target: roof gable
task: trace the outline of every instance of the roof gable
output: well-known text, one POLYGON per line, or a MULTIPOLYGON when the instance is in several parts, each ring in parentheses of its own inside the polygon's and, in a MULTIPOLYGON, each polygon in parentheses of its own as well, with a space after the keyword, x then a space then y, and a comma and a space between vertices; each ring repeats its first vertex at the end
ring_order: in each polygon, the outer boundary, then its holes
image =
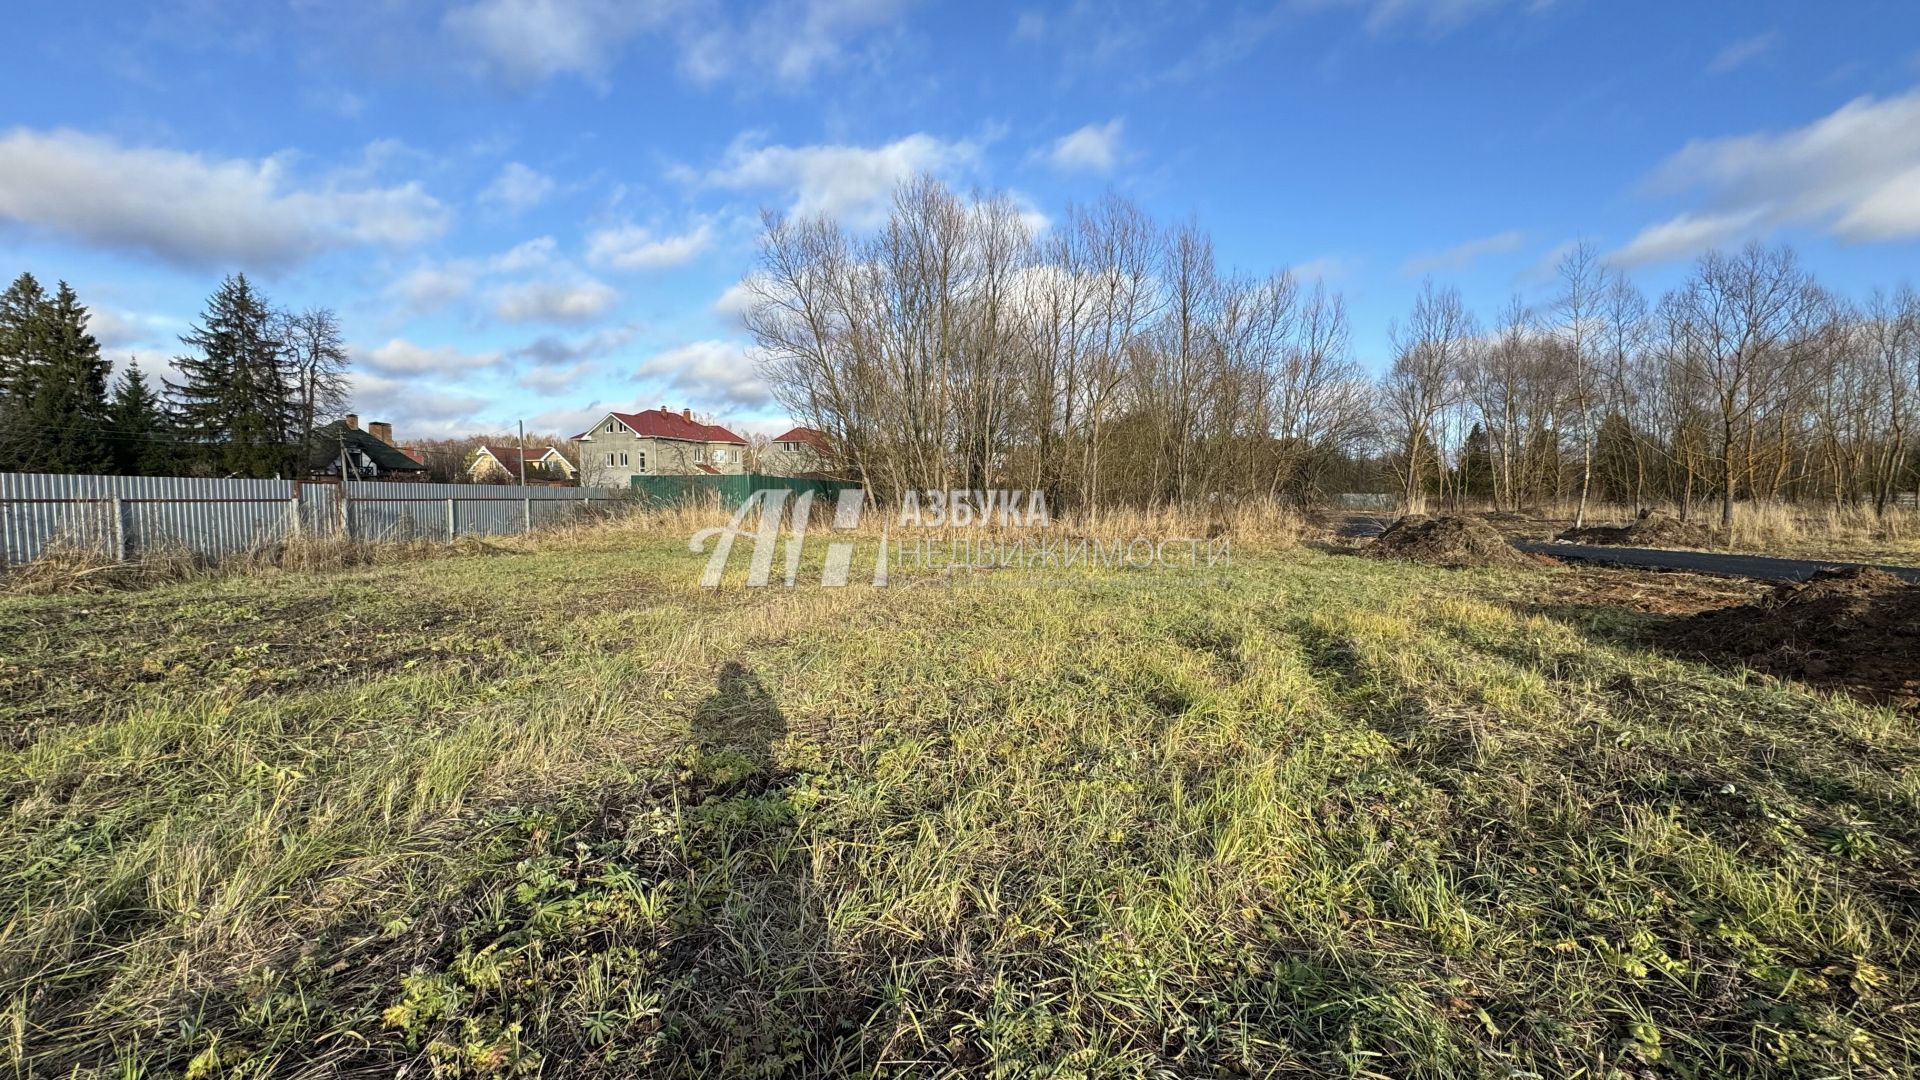
POLYGON ((682 414, 662 409, 652 409, 634 413, 609 412, 576 439, 588 438, 603 426, 607 417, 617 420, 640 437, 709 443, 726 443, 743 446, 747 445, 744 439, 723 426, 704 424, 690 419, 682 414))
POLYGON ((528 465, 535 465, 555 460, 571 465, 555 447, 549 446, 537 448, 484 444, 478 449, 483 453, 493 458, 503 466, 512 469, 516 468, 523 459, 528 465))

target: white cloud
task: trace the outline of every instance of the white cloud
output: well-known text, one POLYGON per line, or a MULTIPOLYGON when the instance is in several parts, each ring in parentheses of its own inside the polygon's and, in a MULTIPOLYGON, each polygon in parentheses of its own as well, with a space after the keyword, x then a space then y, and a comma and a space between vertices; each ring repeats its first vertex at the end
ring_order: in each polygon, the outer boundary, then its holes
POLYGON ((122 146, 108 139, 71 131, 40 132, 19 128, 0 137, 0 219, 108 249, 138 251, 176 264, 195 267, 275 267, 289 265, 329 249, 363 245, 410 246, 439 235, 449 223, 447 210, 415 183, 386 187, 340 181, 304 187, 293 182, 286 158, 220 159, 174 150, 122 146))
POLYGON ((603 357, 624 348, 637 333, 639 328, 634 323, 595 331, 587 335, 567 338, 547 334, 513 351, 512 355, 517 358, 530 360, 538 366, 560 366, 603 357))
POLYGON ((1064 171, 1088 171, 1100 173, 1110 173, 1117 165, 1123 152, 1122 139, 1124 124, 1120 117, 1103 124, 1089 124, 1056 140, 1047 153, 1047 158, 1055 168, 1064 171))
POLYGON ((819 71, 838 66, 848 58, 848 43, 863 32, 895 23, 905 6, 903 0, 774 0, 738 22, 709 27, 682 37, 681 70, 698 83, 709 84, 740 75, 768 76, 789 88, 803 85, 819 71))
POLYGON ((1349 7, 1363 10, 1365 25, 1370 32, 1381 33, 1403 24, 1423 24, 1430 32, 1441 33, 1457 29, 1476 18, 1503 8, 1514 7, 1529 15, 1541 14, 1553 6, 1552 0, 1301 0, 1302 7, 1349 7))
POLYGON ((1712 248, 1728 246, 1751 232, 1761 218, 1758 212, 1749 211, 1725 214, 1682 214, 1666 221, 1645 228, 1627 244, 1609 256, 1609 260, 1625 267, 1685 259, 1712 248))
POLYGON ((559 366, 539 366, 523 372, 517 380, 521 386, 544 394, 556 394, 570 390, 596 371, 597 365, 590 361, 582 361, 574 364, 559 366))
POLYGON ((1708 72, 1714 74, 1728 73, 1764 55, 1774 47, 1778 40, 1778 33, 1767 32, 1739 39, 1726 46, 1707 65, 1708 72))
POLYGON ((703 221, 690 232, 661 236, 644 227, 629 225, 615 226, 597 230, 588 237, 587 260, 594 265, 619 270, 656 270, 685 265, 709 247, 711 235, 710 225, 703 221))
POLYGON ((357 371, 350 375, 352 390, 350 408, 366 420, 384 420, 394 424, 396 438, 403 443, 422 438, 450 437, 470 433, 474 416, 490 404, 487 400, 465 394, 441 391, 422 383, 418 378, 397 378, 357 371))
POLYGON ((760 408, 772 401, 770 389, 755 369, 751 349, 738 343, 721 340, 704 340, 690 343, 656 354, 642 363, 634 374, 637 380, 651 383, 697 407, 716 408, 760 408))
POLYGON ((633 36, 662 22, 673 5, 636 0, 478 0, 448 11, 443 25, 455 37, 475 48, 494 69, 512 81, 530 82, 561 74, 574 74, 593 80, 601 79, 618 49, 633 36))
POLYGON ((597 398, 580 407, 564 407, 547 410, 525 419, 528 430, 557 431, 565 438, 580 432, 603 417, 610 411, 632 412, 651 407, 631 404, 608 404, 597 398))
POLYGON ((1846 241, 1861 243, 1920 238, 1920 90, 1889 98, 1862 97, 1803 127, 1784 131, 1694 141, 1664 162, 1649 181, 1650 192, 1664 195, 1703 194, 1705 204, 1643 230, 1614 257, 1627 265, 1689 256, 1707 248, 1794 224, 1822 229, 1846 241))
POLYGON ((159 340, 165 340, 178 333, 177 324, 168 318, 120 311, 104 307, 89 308, 88 332, 92 334, 103 350, 110 352, 138 345, 150 345, 159 340))
POLYGON ((388 287, 388 293, 398 299, 408 312, 418 314, 431 313, 469 294, 474 282, 473 273, 461 264, 421 265, 409 272, 388 287))
POLYGON ((545 265, 550 262, 557 246, 553 236, 541 236, 521 243, 488 261, 488 270, 503 273, 519 271, 545 265))
POLYGON ((450 36, 475 50, 490 69, 512 81, 525 83, 561 75, 575 75, 604 88, 617 55, 642 34, 659 34, 677 48, 680 72, 697 83, 712 84, 724 79, 763 78, 797 88, 820 71, 843 63, 856 52, 852 45, 861 35, 897 22, 904 0, 772 0, 737 18, 694 0, 473 0, 447 13, 443 23, 450 36))
POLYGON ((485 275, 511 273, 547 266, 553 261, 556 244, 552 236, 542 236, 524 242, 503 253, 485 259, 471 258, 421 264, 387 287, 388 294, 400 301, 403 310, 411 314, 429 314, 469 295, 478 280, 485 275))
POLYGON ((756 296, 749 281, 744 279, 728 287, 710 308, 711 312, 730 325, 744 328, 746 316, 756 302, 756 296))
POLYGON ((540 204, 552 193, 556 185, 551 178, 517 161, 508 163, 497 177, 480 195, 481 201, 511 213, 521 213, 540 204))
POLYGON ((1856 240, 1905 238, 1920 234, 1920 165, 1893 176, 1866 193, 1849 207, 1835 223, 1835 230, 1844 237, 1856 240))
POLYGON ((1493 235, 1476 239, 1442 250, 1421 253, 1408 258, 1402 265, 1402 272, 1410 276, 1419 276, 1431 273, 1464 270, 1484 256, 1514 251, 1526 243, 1526 233, 1516 230, 1508 230, 1493 235))
POLYGON ((681 170, 681 175, 705 186, 734 190, 763 190, 787 192, 791 198, 789 212, 802 216, 824 215, 856 226, 872 225, 884 216, 887 203, 898 184, 919 173, 947 173, 976 164, 980 155, 980 145, 968 140, 946 141, 924 133, 916 133, 878 147, 841 145, 763 146, 752 135, 735 139, 718 167, 703 173, 681 170))
POLYGON ((497 366, 502 359, 498 352, 466 353, 450 345, 425 346, 397 337, 371 349, 356 349, 354 359, 358 365, 390 376, 445 375, 465 375, 479 369, 497 366))
POLYGON ((1295 279, 1303 282, 1320 281, 1330 283, 1354 272, 1359 267, 1359 259, 1338 254, 1315 257, 1292 265, 1287 269, 1295 279))
POLYGON ((589 277, 564 281, 539 281, 519 283, 502 287, 495 294, 495 315, 506 322, 540 322, 573 323, 589 322, 603 315, 619 301, 619 294, 610 286, 589 277))

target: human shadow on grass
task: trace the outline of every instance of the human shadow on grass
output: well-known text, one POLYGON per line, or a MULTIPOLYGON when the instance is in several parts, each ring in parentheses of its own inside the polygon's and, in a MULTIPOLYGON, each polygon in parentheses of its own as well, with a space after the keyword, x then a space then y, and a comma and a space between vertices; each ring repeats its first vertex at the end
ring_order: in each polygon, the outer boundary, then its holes
POLYGON ((714 690, 696 707, 690 723, 696 757, 694 768, 697 780, 723 790, 750 780, 763 789, 777 786, 783 778, 775 759, 775 748, 786 739, 789 724, 773 694, 769 692, 757 674, 738 661, 726 661, 718 673, 714 690))
POLYGON ((693 803, 684 811, 681 920, 663 957, 668 984, 666 996, 668 1024, 684 1035, 669 1052, 669 1070, 705 1075, 762 1074, 787 1071, 856 1071, 865 1065, 860 1029, 875 1005, 869 998, 874 972, 863 977, 832 950, 826 907, 813 881, 812 848, 799 823, 807 777, 781 759, 789 750, 790 724, 778 701, 756 672, 736 660, 721 665, 713 691, 698 704, 691 717, 693 803))
POLYGON ((524 854, 427 920, 446 929, 407 960, 408 981, 392 968, 347 993, 362 998, 403 982, 398 1001, 385 996, 377 1040, 349 1056, 364 1071, 416 1062, 440 1069, 475 1060, 553 1075, 768 1076, 857 1073, 873 1066, 882 1044, 870 1027, 885 976, 836 948, 815 876, 812 835, 804 820, 812 779, 792 766, 788 718, 761 675, 742 662, 727 661, 688 716, 680 753, 666 769, 594 793, 584 802, 529 811, 524 854))

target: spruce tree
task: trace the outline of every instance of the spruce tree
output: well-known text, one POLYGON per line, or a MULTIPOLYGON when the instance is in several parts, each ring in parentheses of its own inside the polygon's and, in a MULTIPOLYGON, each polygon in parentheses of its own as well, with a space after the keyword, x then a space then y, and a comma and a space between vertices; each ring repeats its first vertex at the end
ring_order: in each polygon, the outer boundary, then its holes
POLYGON ((43 323, 46 300, 44 290, 30 273, 21 273, 0 296, 0 469, 12 470, 18 467, 32 437, 25 413, 44 364, 43 323))
POLYGON ((123 475, 167 475, 172 462, 169 426, 159 396, 155 393, 142 370, 130 359, 115 384, 108 410, 110 420, 116 469, 123 475))
POLYGON ((294 428, 293 391, 282 344, 274 332, 274 311, 242 274, 228 277, 210 299, 199 323, 180 339, 190 352, 175 359, 184 381, 167 384, 181 436, 197 444, 197 465, 212 474, 264 478, 289 474, 295 462, 291 435, 294 428))
POLYGON ((33 370, 32 383, 22 396, 21 415, 30 438, 22 440, 21 469, 33 471, 71 473, 110 473, 114 462, 108 440, 107 394, 110 365, 102 356, 98 342, 86 328, 90 315, 69 285, 61 281, 52 300, 41 305, 36 336, 41 353, 33 370))

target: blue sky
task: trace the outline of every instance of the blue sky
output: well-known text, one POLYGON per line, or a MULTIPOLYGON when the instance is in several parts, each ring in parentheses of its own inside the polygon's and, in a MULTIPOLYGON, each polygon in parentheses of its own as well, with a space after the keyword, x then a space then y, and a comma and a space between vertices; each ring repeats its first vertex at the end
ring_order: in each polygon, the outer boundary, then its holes
POLYGON ((1012 193, 1042 219, 1113 189, 1168 221, 1191 217, 1214 235, 1223 262, 1256 272, 1290 266, 1347 294, 1361 361, 1384 364, 1388 327, 1427 276, 1458 286, 1485 317, 1515 294, 1545 300, 1557 251, 1587 238, 1657 296, 1703 248, 1762 237, 1793 242, 1824 281, 1851 293, 1920 276, 1920 4, 1650 3, 1622 0, 1282 0, 1279 4, 939 5, 898 0, 453 0, 94 2, 17 9, 0 92, 0 270, 70 280, 97 312, 96 330, 112 353, 159 372, 221 274, 245 270, 282 304, 334 307, 354 348, 361 417, 393 420, 403 438, 528 427, 571 430, 605 408, 687 406, 750 430, 774 430, 787 420, 756 378, 727 293, 751 264, 760 209, 831 213, 856 228, 872 221, 895 179, 917 170, 1012 193))

